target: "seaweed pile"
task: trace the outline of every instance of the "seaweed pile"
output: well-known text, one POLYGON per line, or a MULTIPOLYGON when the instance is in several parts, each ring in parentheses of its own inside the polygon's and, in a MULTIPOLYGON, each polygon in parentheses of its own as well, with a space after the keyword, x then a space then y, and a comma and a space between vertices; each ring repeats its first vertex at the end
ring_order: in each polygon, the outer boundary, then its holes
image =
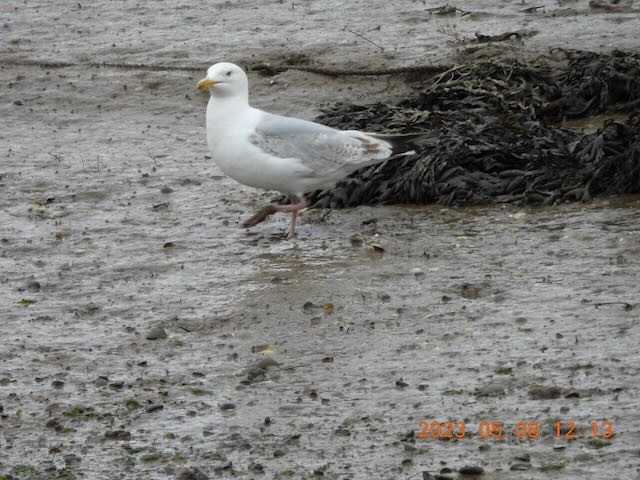
POLYGON ((438 76, 418 81, 413 97, 392 106, 379 103, 368 105, 338 104, 323 113, 316 121, 338 128, 370 131, 429 132, 415 155, 360 170, 336 185, 333 189, 314 192, 307 196, 310 206, 335 208, 378 203, 437 203, 447 205, 461 205, 512 202, 522 204, 551 204, 557 202, 586 200, 594 196, 640 192, 640 55, 617 52, 608 55, 589 52, 563 52, 561 61, 525 64, 515 60, 494 60, 456 66, 438 76), (623 123, 608 121, 595 133, 585 134, 574 129, 562 128, 563 120, 623 111, 629 118, 623 123))

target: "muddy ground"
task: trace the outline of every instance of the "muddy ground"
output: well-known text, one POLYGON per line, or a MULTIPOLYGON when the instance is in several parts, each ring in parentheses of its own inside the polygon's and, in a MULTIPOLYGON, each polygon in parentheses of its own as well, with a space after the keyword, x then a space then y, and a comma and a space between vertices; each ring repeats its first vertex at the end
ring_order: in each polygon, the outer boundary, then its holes
MULTIPOLYGON (((0 103, 2 110, 0 182, 0 478, 174 479, 203 478, 422 478, 422 474, 451 478, 482 469, 485 479, 638 478, 640 458, 638 282, 640 257, 639 198, 617 198, 529 211, 510 206, 456 209, 428 206, 392 206, 304 212, 295 242, 282 240, 289 219, 277 216, 247 232, 239 222, 274 194, 252 191, 222 176, 206 152, 203 123, 206 100, 192 89, 200 74, 192 68, 225 59, 249 64, 292 59, 330 67, 395 67, 419 63, 460 61, 460 49, 477 33, 533 30, 538 33, 513 38, 503 47, 532 57, 553 47, 638 50, 638 2, 459 2, 455 5, 470 15, 432 15, 436 2, 266 2, 262 5, 208 2, 196 7, 182 2, 41 2, 9 0, 0 4, 0 103), (464 421, 467 436, 449 441, 418 437, 420 421, 464 421), (540 437, 520 440, 513 434, 518 421, 539 421, 540 437), (188 67, 176 71, 87 66, 101 62, 188 67), (503 438, 481 438, 477 431, 481 422, 504 421, 503 438), (553 423, 575 422, 575 439, 555 438, 553 423), (594 440, 591 422, 605 434, 608 420, 616 436, 594 440), (42 62, 78 63, 64 68, 40 67, 42 62), (366 35, 376 46, 345 29, 366 35)), ((312 119, 323 105, 339 102, 393 101, 410 91, 403 77, 334 78, 291 70, 270 78, 251 74, 253 105, 312 119)))

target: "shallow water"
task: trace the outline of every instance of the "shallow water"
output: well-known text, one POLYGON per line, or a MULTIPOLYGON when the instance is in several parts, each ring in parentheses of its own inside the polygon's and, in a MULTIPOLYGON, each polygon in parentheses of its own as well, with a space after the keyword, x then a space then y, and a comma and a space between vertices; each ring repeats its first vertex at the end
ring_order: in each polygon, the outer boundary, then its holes
MULTIPOLYGON (((458 33, 495 33, 527 26, 542 32, 523 41, 528 56, 551 44, 586 48, 637 47, 637 33, 628 20, 637 12, 596 12, 584 2, 569 2, 578 13, 567 17, 550 16, 558 2, 541 2, 542 13, 523 14, 529 3, 461 2, 458 8, 483 10, 487 15, 436 18, 424 10, 439 4, 386 2, 375 8, 355 1, 337 9, 331 2, 269 3, 257 8, 220 3, 210 12, 172 2, 154 3, 114 2, 77 6, 77 2, 38 3, 3 2, 5 52, 1 53, 0 92, 4 119, 0 171, 0 299, 2 303, 0 363, 0 473, 20 478, 45 478, 65 472, 81 478, 175 478, 178 469, 194 465, 210 476, 258 477, 261 464, 266 478, 308 478, 318 469, 327 478, 398 478, 467 465, 482 465, 486 478, 575 478, 636 475, 640 421, 637 410, 639 341, 637 288, 640 247, 639 198, 609 199, 528 211, 509 206, 457 209, 428 206, 393 206, 304 212, 296 242, 282 240, 289 219, 278 215, 248 232, 238 225, 271 197, 223 178, 207 154, 202 124, 206 99, 192 91, 199 74, 79 67, 48 69, 16 64, 16 60, 115 61, 154 64, 205 64, 221 58, 272 60, 300 51, 327 65, 403 65, 422 58, 426 51, 445 61, 455 48, 440 25, 455 24, 458 33), (511 433, 517 421, 539 420, 543 436, 530 440, 480 438, 476 432, 481 421, 504 421, 511 433), (415 438, 422 420, 465 421, 469 436, 449 441, 415 438), (610 420, 617 435, 609 442, 593 443, 590 422, 610 420), (552 422, 575 421, 576 440, 554 439, 552 422), (248 366, 267 356, 281 363, 260 376, 248 366), (559 398, 535 400, 535 385, 560 387, 559 398), (343 30, 343 21, 385 47, 385 52, 343 30), (161 324, 169 338, 148 341, 147 334, 161 324), (249 18, 261 18, 260 30, 236 29, 249 18), (131 440, 107 439, 106 431, 129 431, 131 440), (228 401, 237 406, 229 411, 219 407, 228 401), (399 21, 374 28, 392 16, 399 21)), ((252 76, 254 105, 311 118, 320 106, 342 98, 352 101, 386 101, 408 91, 401 79, 336 79, 290 71, 272 78, 252 76)))

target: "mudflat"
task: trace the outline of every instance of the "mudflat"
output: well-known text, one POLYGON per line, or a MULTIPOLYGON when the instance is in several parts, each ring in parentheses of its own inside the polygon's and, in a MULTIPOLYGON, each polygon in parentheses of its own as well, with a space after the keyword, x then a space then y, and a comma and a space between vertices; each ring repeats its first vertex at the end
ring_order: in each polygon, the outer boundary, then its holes
POLYGON ((492 46, 533 58, 557 47, 607 52, 617 49, 638 52, 637 2, 457 2, 454 11, 434 2, 212 2, 196 6, 180 2, 37 2, 8 0, 0 4, 0 103, 2 107, 0 190, 0 479, 221 478, 464 478, 481 473, 486 479, 635 477, 640 437, 638 296, 640 245, 637 197, 610 198, 531 209, 512 205, 455 208, 429 205, 362 206, 338 210, 309 210, 301 215, 297 241, 283 241, 289 218, 277 215, 249 231, 239 224, 274 195, 241 186, 221 174, 207 153, 204 132, 205 98, 192 88, 209 64, 224 60, 250 67, 267 64, 290 68, 273 75, 250 69, 252 103, 259 108, 310 119, 337 103, 395 103, 412 89, 407 76, 327 76, 295 68, 384 69, 459 62, 462 49, 493 35, 492 46), (459 437, 445 438, 433 422, 452 422, 459 437))

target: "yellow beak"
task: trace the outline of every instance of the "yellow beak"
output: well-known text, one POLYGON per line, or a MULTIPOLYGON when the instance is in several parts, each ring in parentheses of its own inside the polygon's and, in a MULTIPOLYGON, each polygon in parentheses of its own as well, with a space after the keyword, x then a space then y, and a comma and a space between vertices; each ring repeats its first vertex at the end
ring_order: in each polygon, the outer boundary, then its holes
POLYGON ((195 88, 200 91, 203 92, 207 91, 216 84, 216 82, 205 77, 205 78, 202 79, 198 81, 195 88))

